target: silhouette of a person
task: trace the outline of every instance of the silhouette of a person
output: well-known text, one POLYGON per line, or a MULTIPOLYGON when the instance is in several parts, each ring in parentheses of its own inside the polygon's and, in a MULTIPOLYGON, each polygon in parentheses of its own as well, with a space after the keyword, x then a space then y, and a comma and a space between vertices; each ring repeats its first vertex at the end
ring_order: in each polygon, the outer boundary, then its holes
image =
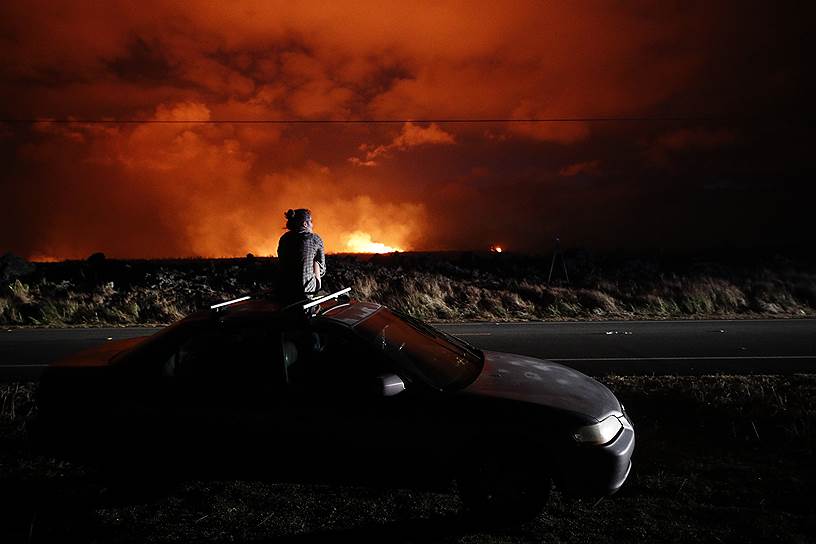
POLYGON ((320 236, 313 232, 312 215, 309 209, 289 209, 285 214, 287 232, 282 235, 278 243, 279 277, 278 287, 281 299, 285 303, 289 303, 304 300, 307 296, 315 293, 321 289, 322 279, 326 272, 326 265, 324 243, 320 236))

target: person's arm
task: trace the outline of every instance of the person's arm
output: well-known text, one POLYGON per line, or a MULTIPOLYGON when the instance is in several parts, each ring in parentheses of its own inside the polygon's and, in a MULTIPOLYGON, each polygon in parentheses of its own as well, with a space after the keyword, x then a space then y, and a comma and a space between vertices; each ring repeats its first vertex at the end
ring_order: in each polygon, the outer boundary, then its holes
POLYGON ((322 239, 317 236, 317 248, 313 265, 314 275, 317 282, 317 288, 320 289, 322 284, 321 278, 326 274, 326 264, 324 246, 322 239))
POLYGON ((316 283, 316 290, 320 290, 322 285, 321 278, 321 271, 319 262, 316 259, 313 263, 313 271, 316 283))
POLYGON ((317 267, 315 270, 315 274, 321 278, 325 275, 326 271, 326 260, 325 256, 324 245, 322 239, 318 238, 319 242, 317 251, 315 257, 315 263, 319 265, 319 270, 317 267))

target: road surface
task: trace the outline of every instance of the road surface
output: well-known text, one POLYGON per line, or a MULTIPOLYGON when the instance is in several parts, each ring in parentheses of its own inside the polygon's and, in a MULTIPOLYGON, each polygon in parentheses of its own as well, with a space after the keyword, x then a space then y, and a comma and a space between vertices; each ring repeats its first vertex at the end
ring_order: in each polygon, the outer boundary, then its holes
MULTIPOLYGON (((806 319, 791 320, 563 322, 445 324, 439 327, 464 339, 482 349, 513 352, 560 362, 591 375, 622 374, 788 373, 816 371, 816 320, 806 319)), ((84 348, 111 340, 152 334, 157 328, 95 328, 91 329, 5 329, 0 332, 0 378, 36 378, 47 364, 53 360, 84 348)))

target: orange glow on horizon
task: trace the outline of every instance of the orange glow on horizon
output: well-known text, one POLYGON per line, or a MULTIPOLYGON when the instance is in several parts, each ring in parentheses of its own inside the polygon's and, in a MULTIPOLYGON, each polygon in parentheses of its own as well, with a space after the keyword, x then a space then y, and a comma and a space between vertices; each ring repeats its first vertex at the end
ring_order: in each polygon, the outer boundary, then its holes
POLYGON ((371 235, 362 231, 356 231, 349 236, 345 246, 349 253, 382 253, 403 252, 403 248, 389 246, 382 243, 372 241, 371 235))
POLYGON ((502 247, 498 246, 492 246, 491 249, 492 252, 501 253, 502 253, 503 250, 502 247))
POLYGON ((30 255, 27 260, 31 262, 44 263, 49 263, 60 262, 65 259, 54 257, 54 256, 38 254, 30 255))

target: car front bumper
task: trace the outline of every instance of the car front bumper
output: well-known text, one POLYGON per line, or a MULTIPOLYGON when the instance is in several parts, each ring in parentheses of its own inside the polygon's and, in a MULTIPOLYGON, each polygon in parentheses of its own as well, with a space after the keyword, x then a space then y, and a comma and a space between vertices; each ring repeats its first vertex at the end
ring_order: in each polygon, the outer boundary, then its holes
POLYGON ((634 450, 635 440, 634 428, 627 421, 623 428, 613 440, 601 446, 575 445, 564 458, 564 463, 554 477, 556 485, 568 494, 581 497, 595 497, 612 495, 620 489, 629 475, 632 465, 631 458, 634 450))

